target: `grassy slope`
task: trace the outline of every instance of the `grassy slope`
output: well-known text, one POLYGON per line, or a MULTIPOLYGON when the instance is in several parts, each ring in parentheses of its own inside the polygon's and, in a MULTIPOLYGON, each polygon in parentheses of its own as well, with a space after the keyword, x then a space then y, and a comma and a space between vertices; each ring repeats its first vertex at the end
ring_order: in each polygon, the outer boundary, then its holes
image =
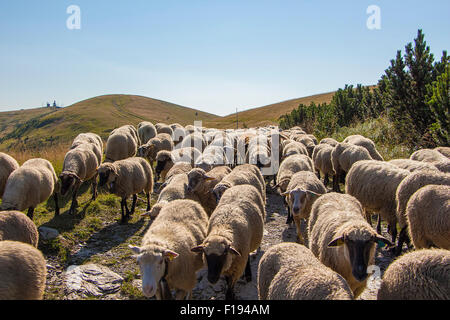
POLYGON ((112 129, 125 124, 132 124, 136 125, 140 122, 146 120, 154 122, 179 123, 186 125, 192 123, 196 120, 206 120, 218 117, 214 115, 159 100, 139 96, 127 95, 107 95, 85 100, 65 108, 50 111, 46 108, 13 112, 0 113, 0 124, 9 130, 3 131, 0 135, 1 142, 0 150, 16 149, 19 138, 27 143, 27 148, 34 147, 40 148, 59 143, 68 143, 78 134, 82 132, 94 132, 106 138, 112 129))
MULTIPOLYGON (((312 102, 319 103, 330 102, 335 92, 330 92, 306 97, 289 100, 265 106, 244 111, 238 113, 239 127, 242 128, 244 124, 248 127, 252 127, 270 125, 277 125, 280 116, 290 112, 301 104, 309 105, 312 102)), ((236 114, 232 114, 227 116, 210 120, 205 122, 204 125, 208 127, 223 128, 236 128, 236 114)))

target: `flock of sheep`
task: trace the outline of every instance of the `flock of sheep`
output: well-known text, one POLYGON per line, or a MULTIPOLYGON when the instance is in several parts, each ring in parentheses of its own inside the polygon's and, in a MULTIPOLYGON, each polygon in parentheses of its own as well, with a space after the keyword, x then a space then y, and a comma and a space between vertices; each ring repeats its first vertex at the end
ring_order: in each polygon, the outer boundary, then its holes
POLYGON ((378 299, 450 299, 450 148, 423 149, 416 152, 408 159, 384 160, 371 140, 359 135, 347 137, 342 143, 330 138, 319 141, 298 127, 282 131, 273 126, 253 129, 222 130, 191 126, 141 123, 136 127, 128 125, 112 130, 105 146, 98 134, 84 133, 77 136, 65 157, 62 172, 58 178, 50 162, 44 159, 30 159, 21 166, 10 156, 0 152, 0 280, 0 299, 43 299, 46 279, 46 261, 37 247, 38 232, 32 220, 34 208, 54 195, 55 215, 59 215, 58 195, 73 194, 69 213, 73 214, 77 206, 77 193, 83 181, 92 181, 92 199, 97 198, 97 187, 103 187, 121 198, 121 223, 126 223, 135 210, 139 192, 146 195, 147 210, 143 215, 154 219, 139 246, 130 246, 140 267, 143 295, 160 299, 179 299, 191 298, 191 293, 197 282, 196 272, 206 266, 208 282, 215 284, 224 275, 226 282, 226 299, 235 299, 234 286, 242 276, 248 283, 253 277, 250 265, 250 253, 260 249, 266 218, 266 192, 274 192, 283 197, 288 213, 286 224, 295 223, 298 243, 281 243, 270 247, 260 259, 256 276, 259 299, 356 299, 365 289, 370 270, 374 265, 375 249, 389 250, 398 257, 385 271, 378 294, 378 299), (150 198, 157 181, 161 181, 157 202, 151 207, 150 198), (381 235, 381 220, 387 223, 390 240, 381 235), (377 226, 372 226, 372 214, 378 215, 377 226), (308 224, 306 234, 301 227, 302 219, 308 224), (411 252, 401 254, 405 242, 411 252), (127 201, 131 197, 131 208, 127 201))

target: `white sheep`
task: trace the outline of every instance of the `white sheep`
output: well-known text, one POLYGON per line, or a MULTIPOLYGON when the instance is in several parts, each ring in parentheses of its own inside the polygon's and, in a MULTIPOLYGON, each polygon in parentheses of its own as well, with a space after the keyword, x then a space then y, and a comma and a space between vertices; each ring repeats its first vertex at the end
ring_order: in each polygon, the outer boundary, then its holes
POLYGON ((356 162, 364 160, 372 160, 369 151, 365 148, 357 145, 353 145, 348 143, 339 143, 334 149, 331 154, 331 159, 333 166, 333 171, 335 172, 335 176, 333 178, 333 191, 340 192, 339 182, 345 182, 345 176, 356 162))
POLYGON ((5 189, 6 183, 8 178, 12 172, 20 167, 17 161, 12 157, 4 153, 0 153, 0 198, 2 197, 5 189))
POLYGON ((98 160, 98 159, 88 144, 79 144, 76 148, 69 150, 66 154, 64 159, 62 171, 59 177, 61 181, 61 189, 60 191, 62 196, 66 195, 71 188, 72 190, 72 202, 70 207, 69 214, 72 214, 78 205, 77 200, 77 194, 81 184, 85 181, 91 181, 92 185, 92 199, 95 200, 97 195, 97 169, 101 163, 98 160))
POLYGON ((436 247, 450 250, 450 186, 442 185, 427 185, 416 192, 412 195, 408 202, 406 210, 407 223, 411 241, 416 249, 436 247))
POLYGON ((170 179, 166 180, 164 184, 160 187, 160 191, 157 202, 153 206, 150 210, 143 214, 143 216, 149 216, 153 218, 157 217, 162 209, 166 204, 175 200, 186 199, 193 200, 200 203, 200 199, 194 194, 188 191, 188 178, 187 173, 182 173, 173 175, 170 179))
POLYGON ((443 161, 448 161, 448 158, 438 151, 433 149, 420 149, 412 154, 410 157, 411 160, 421 161, 425 162, 429 162, 431 163, 443 161))
POLYGON ((46 284, 46 278, 47 272, 46 261, 41 251, 29 244, 17 241, 4 240, 6 241, 0 241, 0 300, 42 300, 44 295, 46 284))
POLYGON ((164 123, 158 123, 154 125, 157 131, 157 135, 158 134, 164 133, 170 135, 172 138, 173 134, 173 129, 168 125, 164 123))
POLYGON ((162 179, 164 182, 167 174, 174 165, 179 162, 189 162, 193 167, 201 155, 200 151, 196 148, 188 147, 189 148, 184 148, 172 150, 173 151, 163 150, 159 151, 155 158, 156 162, 155 172, 157 180, 162 179))
POLYGON ((257 189, 250 185, 238 185, 227 190, 223 195, 217 207, 214 211, 209 220, 207 235, 204 241, 199 243, 199 245, 191 249, 192 251, 203 255, 205 264, 208 266, 208 281, 213 284, 217 282, 223 273, 227 282, 226 299, 234 299, 234 294, 233 289, 236 282, 245 272, 245 277, 247 282, 251 281, 251 272, 249 254, 259 248, 263 237, 263 233, 265 214, 265 210, 263 201, 257 189))
POLYGON ((346 182, 346 193, 353 196, 358 199, 365 209, 365 215, 370 224, 370 212, 378 213, 379 217, 377 227, 377 232, 381 234, 381 220, 388 222, 388 230, 392 237, 392 242, 395 242, 397 235, 397 230, 396 225, 398 221, 396 211, 396 196, 397 188, 402 181, 411 173, 407 170, 402 169, 390 163, 374 160, 360 161, 354 164, 347 175, 346 182))
POLYGON ((161 151, 164 150, 168 151, 172 151, 174 147, 174 143, 171 136, 166 133, 160 133, 155 137, 149 140, 146 145, 141 145, 138 149, 137 156, 148 159, 150 163, 153 163, 156 159, 157 154, 161 151))
POLYGON ((28 218, 33 219, 34 210, 37 205, 47 200, 53 194, 55 205, 55 215, 59 215, 58 194, 60 187, 55 171, 52 165, 48 160, 38 158, 28 160, 20 167, 11 173, 7 181, 0 210, 13 210, 22 211, 28 209, 28 218))
POLYGON ((408 202, 414 193, 421 188, 427 185, 445 185, 450 186, 450 174, 445 174, 438 171, 426 170, 418 171, 411 174, 400 183, 396 191, 396 213, 400 231, 397 247, 395 253, 399 255, 405 242, 409 245, 410 240, 408 234, 408 230, 406 212, 408 202))
POLYGON ((131 157, 135 156, 140 143, 137 131, 135 127, 131 125, 126 125, 113 130, 110 134, 107 140, 105 151, 105 162, 112 162, 125 159, 131 157))
POLYGON ((142 121, 144 122, 139 123, 137 129, 141 144, 146 144, 149 140, 153 138, 157 135, 157 131, 155 126, 150 122, 146 121, 142 121))
POLYGON ((11 241, 18 241, 22 242, 27 243, 37 248, 39 239, 39 234, 36 226, 33 221, 21 212, 17 211, 5 211, 0 213, 0 241, 10 240, 11 241))
POLYGON ((147 211, 150 211, 150 196, 153 191, 153 174, 150 165, 145 159, 137 157, 134 157, 110 163, 104 163, 98 168, 99 182, 100 187, 107 185, 111 193, 115 194, 121 198, 121 214, 122 216, 121 223, 125 223, 130 217, 134 213, 137 200, 137 194, 143 191, 146 195, 147 201, 147 211), (131 210, 128 209, 126 201, 129 196, 133 196, 131 210))
POLYGON ((387 162, 395 165, 400 168, 405 169, 411 172, 414 172, 418 170, 439 170, 432 163, 417 161, 418 160, 402 159, 394 159, 387 162))
POLYGON ((266 251, 259 262, 257 280, 259 300, 353 300, 353 293, 344 278, 320 262, 309 249, 302 245, 294 243, 281 243, 272 246, 266 251))
POLYGON ((389 265, 384 273, 377 296, 377 300, 450 300, 450 251, 442 249, 423 249, 404 254, 389 265))
POLYGON ((328 185, 330 176, 334 176, 335 172, 333 168, 333 164, 331 159, 331 155, 334 149, 330 144, 325 143, 321 143, 315 147, 312 158, 315 169, 320 180, 320 173, 324 174, 324 181, 325 186, 328 185))
POLYGON ((377 150, 374 142, 370 139, 360 135, 351 135, 353 136, 349 136, 342 142, 347 143, 348 143, 366 148, 368 151, 372 159, 380 161, 384 161, 383 157, 381 155, 377 150))
POLYGON ((100 136, 94 133, 80 133, 74 140, 70 148, 70 149, 74 149, 81 145, 84 145, 92 149, 92 150, 96 155, 98 160, 98 164, 102 162, 103 152, 103 141, 100 136))
POLYGON ((216 167, 206 173, 203 169, 197 168, 192 169, 188 174, 188 192, 193 194, 197 196, 209 217, 217 206, 217 201, 212 191, 217 184, 221 182, 224 177, 231 172, 231 168, 224 166, 219 166, 221 167, 216 167))
POLYGON ((264 203, 266 202, 266 187, 264 179, 259 169, 255 165, 249 164, 243 164, 245 165, 240 165, 234 168, 228 175, 223 178, 221 182, 214 187, 213 192, 215 195, 218 202, 226 190, 232 187, 237 185, 250 184, 256 188, 263 199, 264 203))
POLYGON ((392 245, 389 241, 377 233, 367 221, 365 220, 362 207, 358 200, 354 197, 346 194, 341 194, 332 192, 321 196, 314 202, 311 212, 308 227, 309 247, 316 257, 328 267, 337 272, 345 278, 354 294, 355 298, 359 296, 365 288, 368 275, 367 270, 369 266, 374 264, 374 257, 376 244, 383 245, 392 245))
POLYGON ((302 244, 305 242, 301 232, 301 219, 308 221, 312 205, 316 199, 327 192, 325 185, 319 180, 313 172, 307 171, 300 171, 293 175, 286 190, 282 195, 287 197, 289 212, 293 217, 296 228, 298 241, 302 244))
POLYGON ((142 280, 142 287, 144 295, 148 297, 156 296, 158 300, 171 298, 170 289, 176 289, 176 300, 187 298, 190 294, 197 281, 196 273, 203 265, 201 256, 191 252, 191 248, 204 240, 207 231, 208 217, 201 205, 191 200, 175 200, 165 206, 146 232, 140 247, 130 246, 134 253, 138 254, 137 261, 140 267, 142 280))

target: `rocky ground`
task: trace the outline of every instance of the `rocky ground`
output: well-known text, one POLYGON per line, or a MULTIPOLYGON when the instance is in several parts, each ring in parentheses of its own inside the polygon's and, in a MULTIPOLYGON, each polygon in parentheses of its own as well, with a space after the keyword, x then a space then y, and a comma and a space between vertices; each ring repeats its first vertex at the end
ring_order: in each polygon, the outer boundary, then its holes
MULTIPOLYGON (((45 299, 90 299, 113 300, 144 299, 140 289, 141 284, 139 269, 127 245, 132 244, 139 245, 142 238, 151 222, 146 218, 139 217, 139 213, 145 212, 142 204, 132 221, 125 225, 121 225, 114 219, 104 221, 99 231, 92 234, 87 241, 77 242, 70 246, 70 252, 67 259, 63 261, 48 249, 48 245, 42 239, 40 246, 47 259, 48 275, 45 299)), ((294 242, 296 238, 295 226, 285 224, 287 214, 281 197, 277 194, 268 192, 266 210, 267 214, 263 240, 260 250, 251 254, 251 264, 253 276, 253 280, 247 284, 242 278, 236 285, 235 290, 237 299, 244 300, 254 300, 258 299, 256 281, 257 267, 262 254, 272 245, 282 242, 294 242)), ((224 299, 225 283, 223 279, 214 285, 209 284, 206 278, 206 269, 198 271, 198 283, 193 292, 193 299, 200 300, 224 299)), ((381 270, 369 279, 367 288, 359 298, 365 300, 376 299, 377 289, 381 276, 393 258, 386 250, 377 249, 376 264, 381 270)), ((63 237, 59 235, 60 241, 64 241, 63 237)), ((387 236, 385 228, 382 233, 387 236)), ((154 202, 158 195, 154 195, 154 202)))

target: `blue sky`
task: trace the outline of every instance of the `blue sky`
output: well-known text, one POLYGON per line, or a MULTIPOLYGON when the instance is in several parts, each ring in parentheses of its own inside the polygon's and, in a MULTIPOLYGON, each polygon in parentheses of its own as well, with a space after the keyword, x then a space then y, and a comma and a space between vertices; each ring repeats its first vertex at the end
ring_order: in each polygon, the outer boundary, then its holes
POLYGON ((0 2, 0 111, 37 107, 55 99, 64 106, 92 97, 105 94, 136 94, 163 100, 221 115, 286 100, 335 90, 347 84, 375 84, 399 49, 413 41, 419 28, 423 29, 428 44, 438 60, 444 50, 450 49, 450 0, 419 1, 411 0, 381 1, 347 0, 343 1, 283 0, 184 0, 106 1, 102 0, 42 1, 15 0, 0 2), (369 30, 365 24, 369 16, 366 12, 368 5, 378 5, 381 10, 381 30, 369 30), (65 24, 70 15, 65 11, 72 4, 81 8, 81 30, 69 30, 65 24))

